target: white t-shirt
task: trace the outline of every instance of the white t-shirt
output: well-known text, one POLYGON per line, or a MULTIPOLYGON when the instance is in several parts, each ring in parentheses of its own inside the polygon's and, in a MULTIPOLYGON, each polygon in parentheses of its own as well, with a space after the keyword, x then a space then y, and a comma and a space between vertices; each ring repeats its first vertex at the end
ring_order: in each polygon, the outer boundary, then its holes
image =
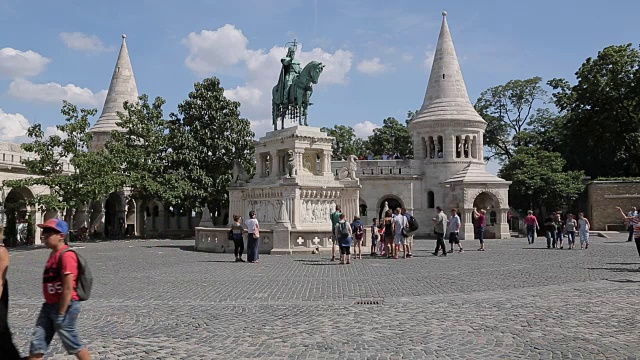
POLYGON ((407 220, 405 216, 398 216, 400 215, 396 216, 393 219, 395 226, 395 231, 396 235, 400 235, 402 234, 402 230, 407 224, 407 220))
POLYGON ((456 214, 450 218, 448 223, 449 231, 450 233, 459 232, 460 219, 458 215, 456 214))
POLYGON ((245 220, 245 225, 247 228, 248 233, 253 234, 254 232, 255 227, 258 226, 259 229, 258 219, 250 219, 252 218, 245 220))

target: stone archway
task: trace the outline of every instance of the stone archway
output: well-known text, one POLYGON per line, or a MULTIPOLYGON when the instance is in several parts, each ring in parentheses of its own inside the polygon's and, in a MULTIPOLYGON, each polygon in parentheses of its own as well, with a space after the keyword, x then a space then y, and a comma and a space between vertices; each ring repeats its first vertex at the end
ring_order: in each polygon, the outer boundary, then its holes
POLYGON ((26 245, 35 243, 35 224, 36 210, 35 206, 28 204, 34 197, 32 192, 28 187, 12 188, 3 200, 4 213, 6 224, 4 245, 10 247, 21 245, 26 245))
POLYGON ((380 219, 384 218, 384 213, 387 208, 392 211, 399 207, 403 208, 405 205, 402 199, 394 195, 388 195, 381 198, 379 202, 377 207, 378 211, 378 218, 380 219))
MULTIPOLYGON (((485 229, 484 236, 488 239, 495 238, 500 239, 509 237, 509 230, 507 220, 508 207, 500 193, 492 191, 488 189, 479 189, 469 194, 468 200, 478 211, 485 210, 485 229)), ((477 238, 478 225, 471 215, 471 209, 467 210, 465 209, 466 213, 468 210, 470 221, 472 219, 474 238, 477 238)))
POLYGON ((114 192, 109 195, 105 203, 104 222, 105 227, 104 232, 105 236, 109 238, 114 238, 121 237, 124 232, 125 219, 124 218, 123 198, 121 194, 114 192))

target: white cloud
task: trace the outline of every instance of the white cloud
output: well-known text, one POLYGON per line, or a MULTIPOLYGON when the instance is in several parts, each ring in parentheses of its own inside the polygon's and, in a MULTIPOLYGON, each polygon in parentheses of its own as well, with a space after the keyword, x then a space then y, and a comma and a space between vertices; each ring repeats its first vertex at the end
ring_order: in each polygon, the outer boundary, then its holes
POLYGON ((35 84, 27 80, 22 79, 18 79, 10 82, 8 94, 16 98, 32 102, 51 103, 61 103, 64 99, 76 105, 92 106, 97 107, 103 105, 108 90, 102 90, 95 93, 89 89, 79 87, 73 84, 61 85, 53 82, 44 84, 35 84))
MULTIPOLYGON (((223 72, 235 67, 235 72, 240 67, 244 72, 245 84, 224 91, 226 97, 241 102, 241 115, 253 121, 257 136, 263 135, 266 129, 271 127, 271 99, 272 89, 278 81, 278 76, 282 65, 280 61, 287 53, 287 47, 275 46, 268 50, 264 49, 250 49, 248 40, 241 30, 232 25, 227 24, 216 30, 203 30, 198 33, 192 32, 183 40, 183 44, 190 50, 185 62, 185 66, 200 76, 204 76, 219 72, 223 72)), ((347 76, 352 66, 353 55, 350 51, 338 50, 333 53, 326 52, 319 48, 315 48, 309 51, 304 51, 301 44, 295 54, 303 66, 313 60, 322 62, 325 66, 318 85, 313 86, 317 88, 331 84, 345 84, 348 80, 347 76)))
POLYGON ((353 127, 354 132, 357 137, 362 138, 367 138, 371 135, 373 134, 373 130, 380 127, 380 126, 371 122, 367 120, 367 121, 356 123, 353 127))
POLYGON ((9 113, 5 113, 1 108, 0 110, 0 141, 7 141, 12 142, 26 135, 26 132, 30 125, 28 119, 21 114, 17 113, 13 114, 9 113))
POLYGON ((363 60, 357 66, 357 70, 363 73, 371 75, 379 74, 386 71, 390 68, 381 62, 380 58, 376 58, 363 60))
POLYGON ((255 133, 255 138, 259 138, 263 136, 268 132, 273 130, 272 120, 270 119, 264 119, 262 120, 254 120, 250 121, 250 126, 251 130, 255 133))
POLYGON ((430 71, 435 57, 435 48, 431 48, 427 50, 426 49, 425 55, 424 66, 427 71, 430 71))
POLYGON ((402 55, 401 58, 404 61, 409 62, 413 61, 414 57, 413 55, 406 53, 402 55))
POLYGON ((115 48, 105 46, 101 39, 95 35, 91 35, 85 34, 81 32, 64 32, 59 34, 61 39, 68 48, 81 51, 94 52, 106 52, 113 51, 115 48))
POLYGON ((13 78, 17 78, 35 76, 41 73, 49 62, 51 62, 51 59, 44 57, 38 53, 30 50, 26 51, 22 51, 7 47, 0 49, 0 75, 4 75, 13 78))
POLYGON ((182 42, 189 48, 189 54, 185 61, 187 67, 200 75, 211 73, 235 64, 245 59, 248 40, 244 35, 241 30, 236 29, 234 25, 227 24, 222 27, 214 31, 208 30, 202 30, 199 34, 194 32, 190 33, 182 42))
POLYGON ((63 132, 59 130, 58 129, 56 126, 48 126, 47 128, 46 126, 44 133, 45 137, 49 137, 55 135, 57 135, 64 139, 68 136, 63 132))

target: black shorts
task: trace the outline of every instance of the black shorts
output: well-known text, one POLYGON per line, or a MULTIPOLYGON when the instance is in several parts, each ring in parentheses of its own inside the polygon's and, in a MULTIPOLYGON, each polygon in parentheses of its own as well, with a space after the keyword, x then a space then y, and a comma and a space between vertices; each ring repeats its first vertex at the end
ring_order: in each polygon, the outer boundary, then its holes
POLYGON ((449 235, 449 243, 452 244, 459 244, 460 242, 459 238, 459 234, 454 232, 450 232, 449 235))
POLYGON ((345 255, 350 255, 350 246, 340 246, 340 254, 345 255))

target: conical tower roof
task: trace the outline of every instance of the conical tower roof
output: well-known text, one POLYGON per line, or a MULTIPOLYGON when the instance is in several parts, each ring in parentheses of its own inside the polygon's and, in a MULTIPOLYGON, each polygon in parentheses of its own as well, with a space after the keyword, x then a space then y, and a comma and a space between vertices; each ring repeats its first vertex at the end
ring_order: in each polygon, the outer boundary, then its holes
POLYGON ((110 132, 113 130, 121 130, 116 124, 119 120, 117 112, 124 112, 123 104, 125 101, 136 102, 138 97, 138 92, 126 42, 126 35, 122 34, 122 43, 117 61, 112 77, 110 85, 101 115, 90 131, 96 133, 110 132))
POLYGON ((446 18, 447 12, 442 12, 443 19, 429 79, 428 86, 422 106, 412 123, 436 120, 459 120, 474 121, 485 123, 471 104, 457 57, 446 18))

